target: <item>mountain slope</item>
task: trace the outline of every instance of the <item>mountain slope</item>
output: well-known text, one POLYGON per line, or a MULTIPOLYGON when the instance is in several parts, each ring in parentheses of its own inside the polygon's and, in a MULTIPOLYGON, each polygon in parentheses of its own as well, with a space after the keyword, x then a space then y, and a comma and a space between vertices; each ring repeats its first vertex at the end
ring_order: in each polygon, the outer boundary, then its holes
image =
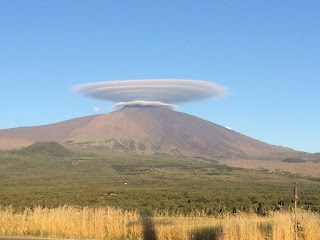
POLYGON ((127 107, 115 112, 106 114, 80 118, 50 125, 34 127, 0 130, 0 148, 15 148, 29 145, 36 142, 43 141, 55 141, 68 146, 87 148, 94 148, 124 151, 130 151, 142 153, 163 153, 175 155, 211 157, 246 158, 275 158, 294 155, 299 153, 290 149, 271 145, 261 142, 215 124, 187 114, 170 110, 165 108, 149 107, 127 107))
POLYGON ((53 157, 65 158, 75 156, 76 154, 70 150, 61 145, 56 142, 38 142, 31 145, 21 149, 11 151, 11 152, 25 156, 32 156, 37 155, 53 157))

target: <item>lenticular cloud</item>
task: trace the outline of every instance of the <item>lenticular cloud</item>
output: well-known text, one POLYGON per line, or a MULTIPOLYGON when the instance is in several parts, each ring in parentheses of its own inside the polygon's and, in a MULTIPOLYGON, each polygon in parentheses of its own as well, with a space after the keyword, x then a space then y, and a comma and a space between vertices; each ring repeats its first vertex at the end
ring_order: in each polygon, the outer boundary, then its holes
POLYGON ((115 102, 114 108, 118 109, 127 106, 137 105, 148 106, 162 106, 174 109, 176 108, 176 104, 214 97, 222 96, 225 92, 225 88, 214 83, 204 81, 194 80, 161 79, 149 79, 147 80, 134 80, 116 81, 92 83, 78 85, 74 87, 75 92, 87 97, 114 102, 115 102))

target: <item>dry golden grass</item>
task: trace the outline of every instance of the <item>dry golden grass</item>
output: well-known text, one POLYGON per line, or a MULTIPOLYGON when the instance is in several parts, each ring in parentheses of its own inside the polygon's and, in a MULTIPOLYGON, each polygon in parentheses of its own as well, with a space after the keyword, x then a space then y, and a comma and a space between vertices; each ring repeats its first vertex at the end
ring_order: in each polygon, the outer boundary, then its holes
MULTIPOLYGON (((28 236, 58 238, 83 239, 177 239, 185 240, 190 239, 198 240, 203 239, 238 240, 258 240, 262 239, 285 240, 295 239, 295 218, 293 213, 287 212, 281 212, 273 213, 265 217, 250 214, 245 214, 227 215, 213 218, 207 217, 199 212, 188 216, 171 216, 164 214, 156 214, 151 218, 143 216, 137 212, 131 211, 125 211, 113 208, 80 208, 65 206, 52 209, 38 207, 32 210, 28 209, 18 213, 9 207, 0 207, 0 236, 28 236)), ((320 216, 317 214, 300 210, 297 215, 298 229, 298 240, 320 240, 320 216)))

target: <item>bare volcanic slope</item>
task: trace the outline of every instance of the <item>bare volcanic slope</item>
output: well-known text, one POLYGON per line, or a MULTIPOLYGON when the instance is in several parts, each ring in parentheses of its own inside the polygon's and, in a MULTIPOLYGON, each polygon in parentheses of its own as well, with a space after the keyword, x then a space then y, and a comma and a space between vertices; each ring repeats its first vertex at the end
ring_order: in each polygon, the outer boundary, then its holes
POLYGON ((84 127, 89 124, 91 120, 97 116, 89 116, 70 120, 48 125, 39 126, 31 127, 24 127, 0 130, 0 149, 13 149, 28 146, 34 143, 39 142, 46 142, 55 141, 63 144, 65 138, 66 140, 70 134, 76 129, 84 127))
POLYGON ((141 153, 163 153, 175 155, 209 157, 243 158, 250 159, 258 158, 267 159, 282 159, 288 156, 293 156, 300 153, 290 149, 267 144, 248 137, 205 120, 183 113, 160 107, 143 107, 134 106, 130 107, 126 107, 118 111, 106 114, 80 118, 54 124, 43 126, 0 130, 0 148, 5 149, 16 148, 26 146, 36 142, 55 141, 67 146, 87 148, 93 148, 123 151, 129 151, 141 153))

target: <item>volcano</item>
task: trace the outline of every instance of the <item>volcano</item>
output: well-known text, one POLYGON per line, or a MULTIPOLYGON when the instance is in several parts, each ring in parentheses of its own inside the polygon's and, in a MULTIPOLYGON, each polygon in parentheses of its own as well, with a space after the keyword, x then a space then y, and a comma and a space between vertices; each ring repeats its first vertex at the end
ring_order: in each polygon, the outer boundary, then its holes
POLYGON ((214 158, 274 159, 278 159, 299 154, 300 153, 288 148, 271 145, 251 138, 229 129, 191 115, 161 107, 139 106, 130 106, 110 113, 79 118, 53 124, 41 126, 16 128, 12 129, 0 130, 0 148, 5 149, 10 149, 24 147, 37 142, 55 141, 67 147, 76 148, 97 149, 148 154, 165 154, 183 156, 214 158))

